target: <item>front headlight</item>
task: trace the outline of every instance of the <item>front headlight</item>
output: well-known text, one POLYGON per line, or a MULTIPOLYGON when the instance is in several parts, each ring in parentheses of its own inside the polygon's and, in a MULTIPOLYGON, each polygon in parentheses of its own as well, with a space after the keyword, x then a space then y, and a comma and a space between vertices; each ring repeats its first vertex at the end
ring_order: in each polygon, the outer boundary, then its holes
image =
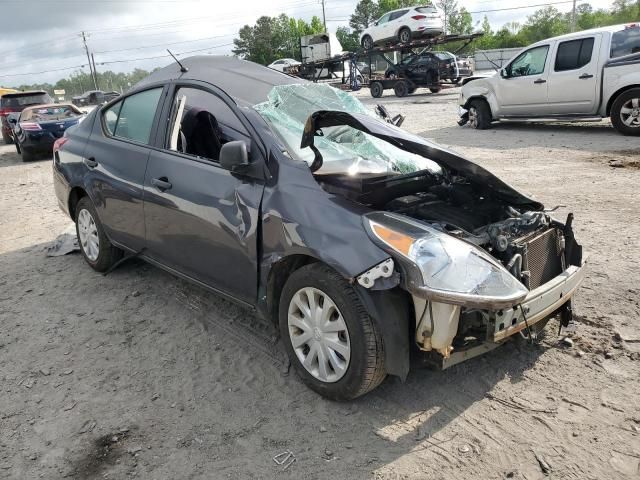
POLYGON ((441 302, 481 308, 496 309, 510 307, 519 303, 526 297, 529 291, 496 260, 484 251, 475 246, 428 226, 394 214, 378 212, 364 216, 367 230, 374 241, 396 258, 404 268, 406 276, 406 286, 413 294, 441 302))

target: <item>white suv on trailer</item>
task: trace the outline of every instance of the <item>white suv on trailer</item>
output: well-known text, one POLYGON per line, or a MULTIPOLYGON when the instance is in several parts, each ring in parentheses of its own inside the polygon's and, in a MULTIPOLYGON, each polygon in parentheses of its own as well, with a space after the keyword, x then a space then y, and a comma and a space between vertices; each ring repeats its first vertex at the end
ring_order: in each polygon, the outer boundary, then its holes
POLYGON ((360 39, 362 47, 367 51, 375 45, 387 41, 391 42, 408 43, 413 39, 423 37, 433 37, 441 35, 444 31, 443 17, 438 8, 432 5, 398 9, 388 12, 362 33, 360 39))
POLYGON ((471 77, 464 80, 459 99, 461 111, 460 126, 468 123, 475 129, 488 129, 493 121, 598 121, 610 116, 614 128, 626 135, 640 135, 640 23, 635 23, 588 30, 561 36, 538 42, 525 49, 497 73, 489 77, 471 77))

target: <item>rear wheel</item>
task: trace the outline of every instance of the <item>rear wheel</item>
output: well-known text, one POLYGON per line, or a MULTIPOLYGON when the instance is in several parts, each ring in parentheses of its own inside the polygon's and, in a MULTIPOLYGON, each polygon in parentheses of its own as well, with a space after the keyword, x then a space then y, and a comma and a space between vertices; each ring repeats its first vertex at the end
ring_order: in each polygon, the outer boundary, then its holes
POLYGON ((611 121, 615 128, 621 133, 625 135, 636 136, 640 136, 640 88, 633 88, 619 95, 613 103, 611 109, 611 121))
POLYGON ((380 98, 383 94, 384 89, 382 83, 380 82, 372 82, 370 85, 370 90, 372 97, 376 98, 380 98))
POLYGON ((2 133, 2 137, 5 144, 9 144, 13 143, 13 141, 12 137, 3 131, 2 133))
POLYGON ((488 104, 483 100, 476 99, 470 103, 468 116, 468 123, 472 128, 481 130, 490 128, 491 122, 491 112, 488 104))
POLYGON ((408 83, 404 80, 400 80, 395 83, 394 90, 394 92, 397 97, 403 97, 407 96, 409 92, 409 88, 408 83))
POLYGON ((95 270, 99 272, 105 272, 117 262, 122 257, 123 251, 113 246, 105 235, 104 230, 98 218, 93 204, 87 196, 80 199, 76 207, 76 229, 78 241, 82 253, 87 263, 95 270))
POLYGON ((367 35, 365 35, 362 39, 361 43, 362 47, 366 50, 370 50, 373 46, 373 40, 371 36, 367 35))
POLYGON ((410 43, 412 38, 412 34, 410 29, 406 27, 405 27, 401 29, 400 30, 398 34, 398 39, 400 43, 410 43))
POLYGON ((431 93, 436 94, 440 92, 441 90, 441 88, 430 88, 431 93))
POLYGON ((342 401, 351 400, 368 392, 378 386, 385 379, 384 356, 382 338, 373 321, 364 308, 352 286, 333 270, 324 265, 316 263, 302 267, 290 276, 283 289, 279 306, 279 324, 281 336, 292 364, 302 379, 311 389, 328 398, 342 401))

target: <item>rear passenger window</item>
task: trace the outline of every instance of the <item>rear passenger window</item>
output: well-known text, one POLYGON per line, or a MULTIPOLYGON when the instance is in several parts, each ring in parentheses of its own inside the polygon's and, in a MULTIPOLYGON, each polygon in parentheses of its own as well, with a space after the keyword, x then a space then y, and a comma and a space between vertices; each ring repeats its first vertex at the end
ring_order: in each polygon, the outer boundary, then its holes
POLYGON ((614 58, 635 53, 640 53, 640 26, 635 25, 626 27, 624 30, 616 32, 612 35, 612 39, 610 57, 614 58))
POLYGON ((558 47, 555 64, 555 71, 565 71, 579 69, 589 64, 591 61, 594 43, 594 38, 590 36, 590 38, 561 42, 558 47))
POLYGON ((390 19, 390 20, 394 20, 399 18, 405 15, 409 10, 400 10, 402 11, 395 12, 391 14, 390 19))
POLYGON ((126 98, 112 107, 104 113, 104 119, 106 128, 108 133, 116 137, 123 138, 146 144, 150 144, 151 130, 162 90, 162 88, 156 88, 132 95, 126 98))

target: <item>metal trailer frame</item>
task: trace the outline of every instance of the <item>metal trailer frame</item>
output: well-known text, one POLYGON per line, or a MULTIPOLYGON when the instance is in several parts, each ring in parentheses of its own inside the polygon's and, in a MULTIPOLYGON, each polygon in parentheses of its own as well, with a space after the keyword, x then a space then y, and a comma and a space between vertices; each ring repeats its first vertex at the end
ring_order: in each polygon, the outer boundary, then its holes
POLYGON ((418 87, 430 88, 434 94, 449 86, 439 81, 432 83, 417 83, 401 76, 394 79, 378 79, 371 76, 374 56, 378 55, 392 67, 396 64, 386 54, 396 52, 408 53, 418 49, 417 54, 431 50, 437 46, 460 41, 465 43, 453 52, 456 56, 477 38, 481 37, 484 33, 475 33, 466 35, 444 35, 434 38, 414 40, 404 44, 396 43, 372 48, 368 50, 360 49, 355 52, 349 52, 318 62, 303 62, 298 69, 296 76, 317 82, 319 81, 325 68, 331 74, 342 69, 342 75, 341 82, 344 86, 348 81, 351 85, 352 89, 357 90, 362 86, 369 86, 372 95, 375 99, 383 95, 384 90, 394 89, 396 95, 401 97, 411 93, 418 87), (367 76, 354 67, 357 60, 363 58, 367 59, 370 72, 367 76), (348 60, 353 63, 348 77, 345 71, 345 64, 348 60), (363 80, 361 83, 357 77, 358 72, 363 80))

